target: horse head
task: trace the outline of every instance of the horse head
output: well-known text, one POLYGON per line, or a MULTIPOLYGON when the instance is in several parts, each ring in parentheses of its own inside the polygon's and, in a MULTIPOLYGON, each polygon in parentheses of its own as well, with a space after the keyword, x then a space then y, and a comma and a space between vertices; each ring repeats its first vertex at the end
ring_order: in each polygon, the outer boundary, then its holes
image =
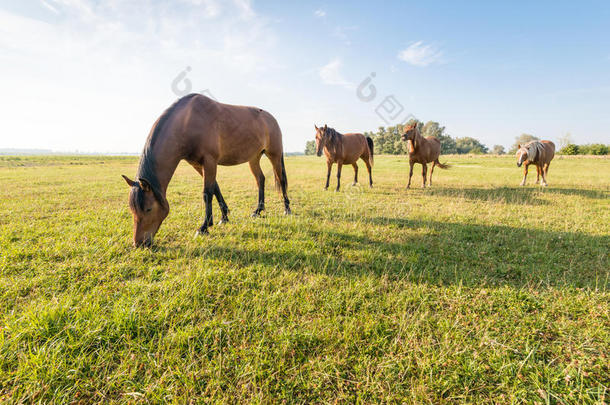
POLYGON ((143 246, 148 247, 152 245, 153 239, 161 224, 169 213, 169 206, 163 198, 151 185, 146 179, 141 179, 134 181, 123 175, 124 179, 131 188, 129 196, 129 204, 132 214, 134 222, 133 229, 133 243, 135 247, 143 246))
POLYGON ((317 156, 321 156, 324 148, 329 140, 329 136, 328 129, 327 125, 325 123, 324 127, 319 128, 315 125, 314 125, 316 132, 316 140, 315 138, 316 144, 316 154, 317 156))
POLYGON ((413 122, 413 123, 405 127, 402 136, 402 140, 408 143, 410 153, 414 153, 417 146, 419 133, 418 126, 418 122, 413 122))
POLYGON ((523 145, 519 144, 518 149, 516 153, 517 161, 517 166, 521 167, 524 162, 529 161, 530 163, 534 163, 538 154, 543 147, 541 143, 537 141, 533 141, 523 145))

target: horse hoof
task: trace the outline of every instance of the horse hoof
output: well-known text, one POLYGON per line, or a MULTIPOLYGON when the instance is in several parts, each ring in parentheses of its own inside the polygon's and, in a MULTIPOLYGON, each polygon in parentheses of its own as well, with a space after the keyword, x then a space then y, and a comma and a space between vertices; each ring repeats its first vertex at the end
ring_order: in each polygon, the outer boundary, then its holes
POLYGON ((286 210, 285 208, 284 214, 287 215, 291 215, 292 213, 290 209, 288 207, 286 210))
POLYGON ((209 235, 209 231, 207 229, 203 230, 200 229, 196 231, 194 237, 195 239, 209 235))
POLYGON ((350 185, 354 186, 357 186, 359 184, 355 182, 350 185))
POLYGON ((222 218, 218 223, 218 225, 222 225, 228 223, 229 221, 229 219, 227 218, 222 218))
POLYGON ((253 218, 257 218, 261 216, 260 214, 261 213, 256 211, 252 213, 251 216, 253 218))

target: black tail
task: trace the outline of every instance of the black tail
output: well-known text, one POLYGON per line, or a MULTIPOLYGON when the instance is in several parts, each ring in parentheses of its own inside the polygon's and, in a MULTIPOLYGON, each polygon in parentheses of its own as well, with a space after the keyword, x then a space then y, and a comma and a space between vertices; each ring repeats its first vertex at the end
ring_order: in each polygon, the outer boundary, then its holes
POLYGON ((367 136, 366 138, 369 149, 369 162, 372 167, 374 164, 374 144, 372 138, 367 136))
POLYGON ((287 177, 285 169, 284 156, 282 153, 281 160, 281 178, 278 178, 278 176, 275 176, 276 189, 280 189, 281 186, 285 191, 287 188, 287 177))

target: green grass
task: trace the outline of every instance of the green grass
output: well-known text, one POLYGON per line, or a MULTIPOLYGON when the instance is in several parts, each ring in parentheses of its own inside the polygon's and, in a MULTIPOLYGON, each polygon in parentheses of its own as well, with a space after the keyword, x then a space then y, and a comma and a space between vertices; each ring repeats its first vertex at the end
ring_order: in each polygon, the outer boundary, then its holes
POLYGON ((219 183, 231 211, 229 224, 214 227, 206 238, 192 238, 202 221, 201 178, 187 165, 180 166, 169 188, 170 215, 160 229, 152 249, 133 249, 130 244, 132 221, 127 204, 128 189, 120 174, 134 175, 137 158, 85 157, 0 157, 0 402, 248 402, 549 403, 608 403, 610 396, 610 260, 610 159, 555 159, 550 169, 548 189, 533 185, 535 169, 527 187, 518 187, 522 175, 513 158, 449 156, 450 171, 436 170, 433 189, 419 190, 421 179, 417 165, 413 189, 406 191, 407 158, 378 156, 374 170, 375 188, 351 187, 352 168, 344 168, 342 192, 322 191, 326 165, 321 157, 288 157, 286 161, 293 215, 286 218, 273 187, 270 166, 264 158, 268 184, 266 217, 249 219, 256 202, 256 187, 247 165, 219 169, 219 183))

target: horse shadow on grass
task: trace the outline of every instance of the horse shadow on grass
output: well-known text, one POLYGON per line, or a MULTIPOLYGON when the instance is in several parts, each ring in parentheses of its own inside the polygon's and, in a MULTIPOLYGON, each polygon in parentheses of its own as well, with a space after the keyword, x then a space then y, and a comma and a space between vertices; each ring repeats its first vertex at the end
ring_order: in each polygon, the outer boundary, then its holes
POLYGON ((382 217, 360 218, 363 227, 374 225, 380 231, 373 236, 345 232, 313 226, 303 230, 302 224, 269 224, 273 229, 273 240, 269 248, 260 248, 255 239, 265 243, 257 232, 245 232, 242 236, 246 242, 241 246, 226 246, 219 243, 188 253, 226 262, 238 266, 262 266, 300 272, 342 277, 381 276, 437 285, 495 286, 508 285, 515 287, 566 286, 577 288, 592 288, 607 289, 609 284, 609 267, 607 247, 610 243, 610 236, 595 236, 572 232, 560 232, 518 228, 509 226, 450 223, 428 220, 382 217))
POLYGON ((610 193, 599 190, 569 188, 571 189, 548 187, 543 188, 538 186, 530 187, 514 186, 516 187, 478 188, 456 188, 446 187, 429 189, 429 194, 442 196, 464 198, 469 200, 521 205, 548 205, 549 201, 539 198, 547 193, 574 196, 580 196, 592 199, 602 199, 610 197, 610 193))

